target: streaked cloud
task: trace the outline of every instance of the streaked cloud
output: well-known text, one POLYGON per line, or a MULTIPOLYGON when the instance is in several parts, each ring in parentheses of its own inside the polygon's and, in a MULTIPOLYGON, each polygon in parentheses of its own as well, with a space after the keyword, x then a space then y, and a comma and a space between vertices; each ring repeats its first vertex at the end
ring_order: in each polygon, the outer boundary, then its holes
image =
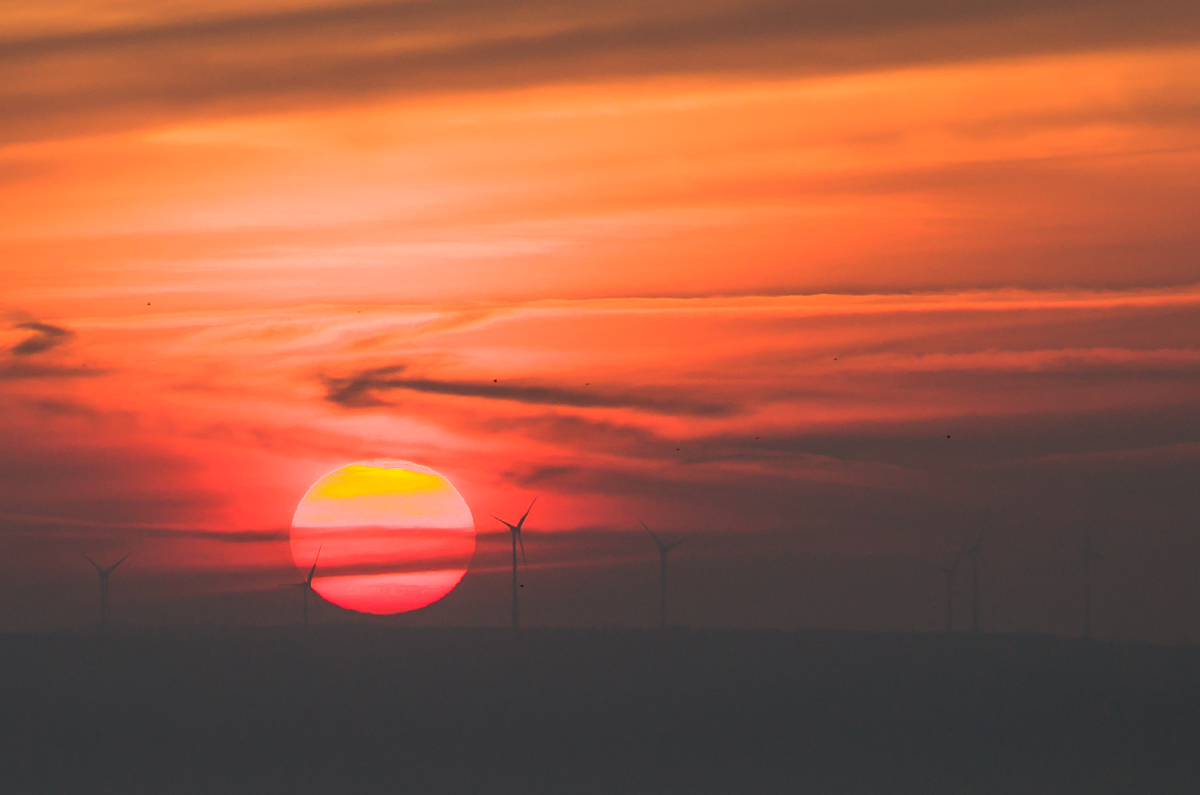
POLYGON ((525 383, 506 383, 479 381, 455 381, 426 378, 401 377, 406 369, 405 364, 373 368, 343 378, 324 377, 328 389, 326 400, 349 407, 359 407, 387 405, 377 394, 392 391, 409 391, 440 395, 479 398, 528 404, 586 408, 626 408, 655 413, 700 416, 724 416, 738 411, 736 405, 705 402, 681 396, 670 396, 665 390, 654 393, 614 392, 601 388, 594 390, 576 389, 525 383))
POLYGON ((388 2, 274 10, 269 5, 210 16, 11 39, 0 45, 1 118, 0 135, 10 140, 148 124, 229 111, 276 110, 434 91, 472 91, 560 82, 681 73, 816 74, 1040 53, 1192 42, 1199 21, 1193 8, 1169 2, 1003 2, 954 5, 935 1, 884 2, 864 0, 846 3, 792 1, 610 4, 510 0, 501 4, 462 0, 453 3, 388 2))

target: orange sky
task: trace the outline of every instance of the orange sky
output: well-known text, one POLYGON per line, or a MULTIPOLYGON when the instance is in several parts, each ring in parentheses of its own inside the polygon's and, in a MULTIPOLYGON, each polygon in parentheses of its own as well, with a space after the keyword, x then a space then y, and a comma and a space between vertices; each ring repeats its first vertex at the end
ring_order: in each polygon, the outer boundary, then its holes
MULTIPOLYGON (((1195 217, 1200 201, 1200 11, 1166 3, 1008 4, 957 10, 930 3, 492 3, 9 3, 0 9, 0 404, 0 534, 5 548, 4 627, 88 621, 87 554, 136 552, 127 565, 129 620, 289 620, 287 527, 296 503, 317 477, 349 461, 395 456, 436 468, 462 492, 480 528, 542 495, 531 521, 531 620, 545 623, 651 621, 652 550, 627 535, 641 518, 668 533, 698 532, 691 585, 681 564, 681 608, 694 623, 930 629, 939 625, 936 567, 982 533, 994 560, 986 615, 991 628, 1074 632, 1076 548, 1086 524, 1110 547, 1105 632, 1165 639, 1199 638, 1196 524, 1200 391, 1200 277, 1195 217), (597 605, 617 581, 631 594, 597 605)), ((502 622, 505 610, 499 535, 432 621, 502 622)))

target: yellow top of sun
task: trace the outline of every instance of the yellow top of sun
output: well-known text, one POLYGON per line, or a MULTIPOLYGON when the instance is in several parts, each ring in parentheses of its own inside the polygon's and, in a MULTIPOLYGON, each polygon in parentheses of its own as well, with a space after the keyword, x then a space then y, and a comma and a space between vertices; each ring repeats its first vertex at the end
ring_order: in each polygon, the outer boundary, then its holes
POLYGON ((342 499, 365 496, 437 491, 450 488, 449 483, 439 475, 394 467, 381 467, 361 465, 351 465, 342 468, 321 479, 309 493, 308 499, 342 499))

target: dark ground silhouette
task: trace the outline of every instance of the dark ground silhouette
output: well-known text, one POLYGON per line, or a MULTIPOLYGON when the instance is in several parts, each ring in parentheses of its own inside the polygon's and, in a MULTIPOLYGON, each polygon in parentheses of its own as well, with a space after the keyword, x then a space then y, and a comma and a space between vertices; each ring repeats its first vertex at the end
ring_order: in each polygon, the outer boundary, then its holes
POLYGON ((1200 649, 1029 636, 596 629, 420 629, 344 624, 298 628, 201 628, 0 636, 0 791, 16 793, 508 793, 1192 793, 1200 791, 1200 649))

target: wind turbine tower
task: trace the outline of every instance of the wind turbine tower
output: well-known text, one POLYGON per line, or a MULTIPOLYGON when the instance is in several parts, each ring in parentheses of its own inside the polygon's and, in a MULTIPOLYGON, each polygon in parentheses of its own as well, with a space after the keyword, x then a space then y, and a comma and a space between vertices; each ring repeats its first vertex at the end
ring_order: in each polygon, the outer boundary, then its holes
POLYGON ((972 590, 972 633, 978 633, 979 629, 979 591, 978 587, 979 559, 981 552, 981 540, 972 547, 964 552, 963 555, 969 556, 971 560, 972 590))
POLYGON ((297 587, 302 589, 303 593, 303 625, 307 627, 309 623, 309 593, 313 590, 312 585, 322 547, 319 548, 313 564, 305 580, 298 583, 287 583, 280 587, 297 587))
POLYGON ((666 627, 667 605, 667 591, 668 557, 669 552, 686 541, 686 537, 670 543, 664 543, 650 530, 646 524, 642 522, 643 526, 653 539, 659 550, 660 556, 660 627, 666 627))
POLYGON ((100 581, 100 592, 101 596, 100 609, 100 627, 107 627, 108 619, 109 585, 109 580, 111 573, 132 553, 128 553, 112 565, 106 568, 102 567, 85 554, 84 556, 98 572, 100 581))
POLYGON ((1082 554, 1083 581, 1084 591, 1084 639, 1092 638, 1091 615, 1091 601, 1090 572, 1091 562, 1095 559, 1104 559, 1101 555, 1092 549, 1089 531, 1085 535, 1085 545, 1082 554))
POLYGON ((517 547, 520 545, 522 564, 527 568, 521 532, 525 521, 536 501, 536 497, 516 525, 512 524, 493 515, 494 519, 505 525, 510 530, 512 543, 512 626, 513 630, 520 630, 518 588, 517 547))

